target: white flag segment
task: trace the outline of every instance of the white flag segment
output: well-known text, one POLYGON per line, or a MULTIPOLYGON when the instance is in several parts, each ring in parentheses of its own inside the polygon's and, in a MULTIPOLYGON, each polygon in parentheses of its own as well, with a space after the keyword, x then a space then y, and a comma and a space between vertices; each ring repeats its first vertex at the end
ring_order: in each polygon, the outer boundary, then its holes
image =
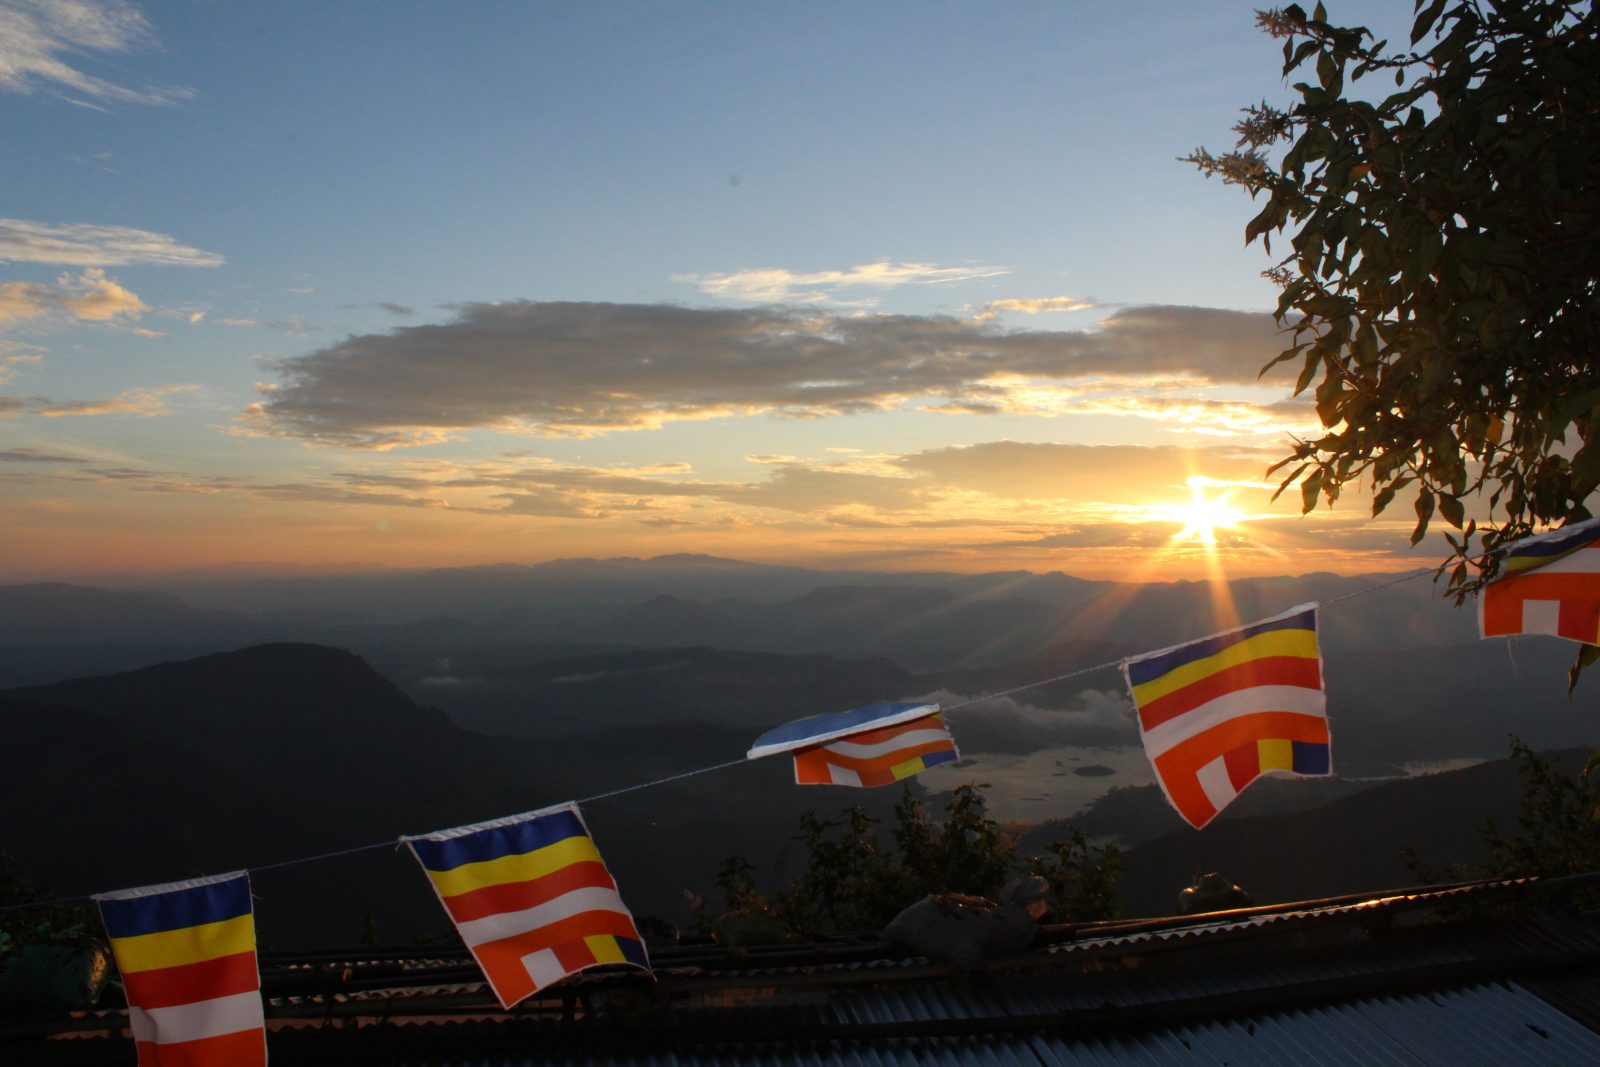
POLYGON ((754 759, 814 746, 854 734, 926 717, 940 712, 939 704, 911 702, 894 702, 870 705, 841 712, 824 714, 792 721, 768 731, 757 739, 747 753, 747 759, 754 759))

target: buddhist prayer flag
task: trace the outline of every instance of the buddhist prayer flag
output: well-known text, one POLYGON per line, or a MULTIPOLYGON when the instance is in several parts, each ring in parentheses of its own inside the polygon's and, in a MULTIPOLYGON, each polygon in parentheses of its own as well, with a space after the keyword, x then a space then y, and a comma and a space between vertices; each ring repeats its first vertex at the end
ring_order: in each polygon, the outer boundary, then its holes
POLYGON ((129 1025, 136 1046, 138 1067, 255 1067, 266 1063, 265 1030, 248 874, 238 873, 96 895, 96 899, 126 991, 129 1025))
POLYGON ((643 942, 575 804, 568 803, 536 812, 405 839, 501 1004, 507 1008, 572 974, 602 964, 622 964, 650 970, 643 942))
POLYGON ((793 751, 797 784, 829 784, 862 787, 886 786, 935 765, 957 760, 960 754, 936 704, 908 703, 886 703, 796 720, 761 735, 746 756, 753 758, 793 751))
POLYGON ((1307 604, 1261 622, 1125 661, 1123 668, 1138 713, 1144 747, 1167 798, 1191 826, 1202 828, 1251 782, 1262 775, 1325 776, 1331 774, 1330 744, 1316 628, 1316 604, 1307 604))
POLYGON ((1509 546, 1500 564, 1500 575, 1479 592, 1480 633, 1482 637, 1522 634, 1546 634, 1592 645, 1600 643, 1600 517, 1518 541, 1509 546))

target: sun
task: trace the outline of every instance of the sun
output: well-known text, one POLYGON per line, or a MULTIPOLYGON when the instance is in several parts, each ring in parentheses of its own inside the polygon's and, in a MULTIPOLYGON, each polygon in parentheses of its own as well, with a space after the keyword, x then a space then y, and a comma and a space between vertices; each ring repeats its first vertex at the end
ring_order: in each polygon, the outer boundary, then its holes
POLYGON ((1207 490, 1216 484, 1201 475, 1186 479, 1191 495, 1189 504, 1174 509, 1176 519, 1184 523, 1183 528, 1173 535, 1173 540, 1194 542, 1213 548, 1217 544, 1216 531, 1237 528, 1246 517, 1243 512, 1228 504, 1228 494, 1208 495, 1207 490))

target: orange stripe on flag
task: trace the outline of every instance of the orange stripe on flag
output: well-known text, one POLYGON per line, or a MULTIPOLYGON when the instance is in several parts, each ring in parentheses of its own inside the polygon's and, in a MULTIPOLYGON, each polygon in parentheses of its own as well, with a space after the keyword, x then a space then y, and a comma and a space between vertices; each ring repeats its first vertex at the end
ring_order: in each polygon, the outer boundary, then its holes
POLYGON ((538 987, 521 961, 524 956, 574 941, 581 943, 584 937, 599 934, 637 939, 637 932, 627 915, 606 911, 584 913, 508 938, 478 945, 472 950, 482 969, 505 1001, 513 1003, 536 991, 538 987))
POLYGON ((883 755, 864 759, 831 752, 825 747, 798 751, 795 756, 798 780, 806 784, 829 781, 826 768, 830 765, 852 770, 864 777, 870 774, 889 773, 894 766, 931 753, 950 750, 952 744, 947 741, 936 741, 908 747, 883 755))
POLYGON ((122 977, 129 1002, 147 1010, 183 1005, 260 989, 256 955, 254 950, 195 963, 139 972, 124 972, 122 977))
POLYGON ((1192 825, 1203 825, 1218 813, 1199 782, 1198 773, 1202 767, 1240 747, 1264 739, 1278 739, 1328 745, 1330 738, 1327 719, 1296 713, 1270 711, 1243 715, 1225 721, 1176 745, 1153 761, 1159 779, 1172 802, 1192 825))
POLYGON ((1592 605, 1600 604, 1600 574, 1542 570, 1507 577, 1486 586, 1481 592, 1482 602, 1483 637, 1523 634, 1523 606, 1529 600, 1592 605))
POLYGON ((576 889, 593 887, 615 889, 616 885, 603 862, 580 861, 540 878, 491 886, 440 899, 457 924, 505 912, 519 911, 534 907, 576 889))
POLYGON ((139 1067, 263 1067, 267 1063, 264 1028, 243 1031, 184 1042, 157 1044, 153 1042, 136 1043, 139 1067))
POLYGON ((1321 688, 1320 664, 1316 658, 1293 656, 1276 656, 1243 662, 1208 675, 1182 688, 1150 701, 1139 707, 1139 716, 1144 729, 1149 730, 1226 693, 1266 685, 1287 685, 1316 690, 1321 688))

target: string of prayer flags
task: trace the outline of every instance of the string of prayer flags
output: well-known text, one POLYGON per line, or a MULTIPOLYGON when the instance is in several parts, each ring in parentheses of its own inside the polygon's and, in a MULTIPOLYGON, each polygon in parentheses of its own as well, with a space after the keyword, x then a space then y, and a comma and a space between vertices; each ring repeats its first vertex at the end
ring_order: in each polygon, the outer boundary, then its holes
POLYGON ((1513 542, 1501 559, 1499 575, 1482 589, 1478 598, 1480 636, 1485 637, 1524 634, 1545 634, 1593 645, 1600 644, 1600 517, 1513 542))
POLYGON ((1204 827, 1248 785, 1263 774, 1315 777, 1331 776, 1330 742, 1317 634, 1317 605, 1305 604, 1260 622, 1124 661, 1122 668, 1137 710, 1144 747, 1168 801, 1196 829, 1204 827))
POLYGON ((266 1063, 265 1027, 249 881, 243 872, 95 895, 127 995, 129 1026, 136 1045, 138 1067, 259 1067, 266 1063))
POLYGON ((616 963, 651 971, 644 944, 575 804, 568 803, 525 814, 429 834, 404 838, 502 1006, 508 1009, 530 995, 589 967, 616 963))
POLYGON ((959 760, 959 752, 936 703, 882 703, 840 712, 814 716, 790 722, 761 735, 747 753, 749 759, 793 751, 797 784, 829 784, 868 788, 889 785, 935 765, 959 760))

